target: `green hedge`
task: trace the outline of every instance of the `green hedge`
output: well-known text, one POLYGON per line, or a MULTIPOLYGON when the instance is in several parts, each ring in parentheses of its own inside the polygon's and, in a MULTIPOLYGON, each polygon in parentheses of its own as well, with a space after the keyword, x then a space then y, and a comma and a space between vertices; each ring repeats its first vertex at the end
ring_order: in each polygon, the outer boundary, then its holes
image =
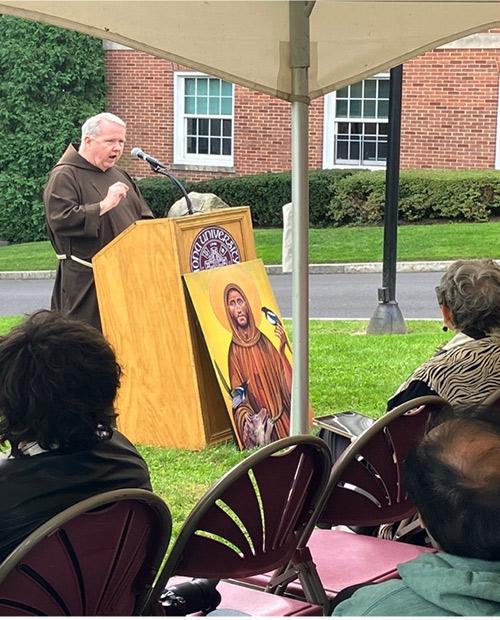
MULTIPOLYGON (((433 170, 429 171, 402 171, 400 177, 400 221, 413 222, 439 219, 457 221, 485 221, 492 215, 500 215, 500 171, 468 171, 464 172, 433 170)), ((375 224, 382 223, 385 197, 385 171, 323 170, 310 171, 310 225, 315 227, 375 224)), ((211 192, 216 194, 231 206, 247 205, 251 207, 254 227, 276 227, 282 225, 282 206, 291 200, 291 180, 290 173, 256 175, 232 178, 220 178, 201 182, 185 184, 187 191, 211 192)), ((142 192, 156 215, 162 215, 181 195, 178 189, 167 179, 149 178, 138 181, 142 192)))
MULTIPOLYGON (((282 206, 291 201, 291 172, 284 173, 271 173, 228 178, 219 178, 206 181, 192 182, 183 182, 187 191, 207 192, 214 193, 231 206, 250 206, 254 227, 282 227, 282 206)), ((334 221, 329 214, 328 206, 338 181, 355 172, 351 170, 312 170, 309 175, 310 222, 313 227, 324 227, 333 225, 334 221)), ((170 180, 162 178, 148 178, 138 181, 140 189, 155 215, 160 216, 177 200, 182 196, 180 192, 170 180)))
MULTIPOLYGON (((500 173, 495 171, 468 171, 462 172, 438 170, 427 171, 401 171, 400 179, 399 220, 409 222, 434 220, 471 221, 478 222, 487 221, 490 216, 500 215, 500 173)), ((385 172, 362 172, 344 177, 337 182, 328 210, 334 226, 373 224, 381 223, 383 219, 385 192, 385 172)))
POLYGON ((70 141, 79 140, 80 126, 86 118, 105 108, 104 56, 101 40, 67 30, 1 14, 0 19, 0 238, 14 242, 31 241, 45 238, 44 214, 41 196, 48 172, 61 156, 70 141))

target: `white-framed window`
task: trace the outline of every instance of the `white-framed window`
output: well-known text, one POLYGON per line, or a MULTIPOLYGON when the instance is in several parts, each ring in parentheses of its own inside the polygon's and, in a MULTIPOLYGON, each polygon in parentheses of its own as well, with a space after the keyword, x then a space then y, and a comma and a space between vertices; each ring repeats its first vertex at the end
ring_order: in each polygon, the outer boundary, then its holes
POLYGON ((174 164, 209 166, 233 166, 234 140, 234 91, 233 84, 224 80, 199 73, 177 72, 174 76, 174 164))
POLYGON ((380 74, 345 87, 325 96, 324 129, 324 142, 323 164, 324 168, 343 167, 382 168, 386 165, 389 101, 389 74, 380 74))

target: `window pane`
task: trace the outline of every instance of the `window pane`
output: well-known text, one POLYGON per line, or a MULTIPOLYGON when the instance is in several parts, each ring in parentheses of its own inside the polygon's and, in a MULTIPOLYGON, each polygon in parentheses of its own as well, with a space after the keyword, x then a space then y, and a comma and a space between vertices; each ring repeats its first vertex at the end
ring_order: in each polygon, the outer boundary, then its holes
POLYGON ((378 80, 379 92, 378 96, 380 97, 378 98, 389 98, 389 80, 387 79, 380 79, 382 80, 378 80))
POLYGON ((199 135, 204 136, 208 136, 209 134, 209 130, 208 132, 209 126, 209 120, 207 119, 199 119, 198 126, 199 127, 198 131, 199 135))
POLYGON ((231 136, 232 134, 232 121, 230 120, 223 120, 223 135, 226 136, 231 136))
POLYGON ((347 107, 348 103, 347 100, 337 100, 336 112, 337 116, 343 117, 347 117, 348 116, 347 111, 347 107))
POLYGON ((388 131, 388 124, 386 123, 379 123, 378 125, 379 131, 379 135, 387 135, 388 131))
POLYGON ((225 155, 231 155, 231 139, 226 138, 222 138, 222 154, 225 155))
POLYGON ((377 128, 377 124, 375 123, 365 123, 365 130, 364 128, 365 134, 371 135, 375 135, 377 132, 376 133, 377 128))
POLYGON ((362 96, 362 82, 359 82, 350 86, 350 94, 351 98, 361 98, 362 96))
POLYGON ((210 96, 219 96, 221 88, 220 87, 220 80, 216 79, 210 79, 209 88, 209 92, 210 96))
POLYGON ((359 160, 359 152, 360 154, 359 142, 355 142, 351 141, 350 144, 350 155, 349 159, 358 160, 359 160))
POLYGON ((227 96, 232 97, 232 84, 226 81, 221 81, 221 93, 223 96, 227 96))
POLYGON ((232 113, 232 98, 228 97, 222 97, 221 100, 221 112, 219 113, 226 115, 231 115, 232 113))
POLYGON ((349 109, 351 118, 352 117, 361 117, 361 100, 352 100, 351 99, 349 109))
POLYGON ((365 100, 363 103, 363 116, 368 117, 375 117, 375 104, 376 104, 375 100, 365 100))
POLYGON ((186 145, 187 153, 196 153, 196 138, 194 137, 189 137, 191 138, 187 138, 186 145))
POLYGON ((361 123, 351 123, 350 126, 351 134, 357 135, 361 135, 363 132, 363 124, 361 123))
POLYGON ((196 100, 194 97, 190 97, 186 96, 185 99, 185 113, 188 114, 194 114, 196 110, 195 109, 195 104, 196 100))
POLYGON ((349 124, 345 122, 340 122, 342 123, 338 123, 338 133, 341 134, 348 134, 349 132, 349 124))
POLYGON ((188 118, 187 121, 187 134, 190 135, 196 135, 197 133, 197 119, 195 118, 188 118))
POLYGON ((378 160, 380 160, 385 161, 387 157, 387 144, 388 143, 379 141, 378 146, 378 160))
POLYGON ((208 95, 207 94, 207 85, 208 79, 206 78, 197 78, 197 92, 198 96, 208 95))
POLYGON ((185 81, 185 94, 194 96, 195 95, 196 81, 194 78, 186 78, 185 81))
POLYGON ((221 120, 219 119, 214 119, 210 120, 210 135, 213 136, 220 136, 221 134, 221 120))
POLYGON ((196 101, 197 101, 197 108, 196 113, 199 114, 207 114, 208 104, 208 98, 206 97, 198 97, 196 101))
POLYGON ((377 81, 375 80, 365 80, 364 84, 365 86, 364 94, 365 98, 376 98, 376 91, 377 81))
POLYGON ((221 139, 219 138, 211 138, 210 141, 210 154, 219 155, 221 151, 221 139))
POLYGON ((376 143, 373 141, 365 141, 364 143, 363 154, 363 158, 364 160, 373 161, 376 159, 376 143))
POLYGON ((337 154, 336 159, 344 159, 344 160, 348 159, 348 142, 343 140, 338 140, 337 143, 337 154))
POLYGON ((199 138, 199 142, 198 153, 201 154, 208 154, 208 138, 199 138))
POLYGON ((348 98, 348 87, 344 87, 337 91, 337 98, 348 98))
POLYGON ((380 118, 387 118, 388 116, 388 101, 382 100, 383 101, 378 101, 378 110, 377 117, 380 118))
POLYGON ((219 97, 209 97, 209 114, 213 115, 217 115, 220 114, 220 101, 219 97))

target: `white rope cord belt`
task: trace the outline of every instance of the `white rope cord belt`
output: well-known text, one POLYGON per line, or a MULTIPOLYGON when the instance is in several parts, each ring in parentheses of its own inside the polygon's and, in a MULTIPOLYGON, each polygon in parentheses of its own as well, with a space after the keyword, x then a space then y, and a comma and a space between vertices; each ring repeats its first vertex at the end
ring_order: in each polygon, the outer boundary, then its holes
POLYGON ((56 258, 59 260, 67 260, 68 258, 73 261, 90 268, 92 269, 93 267, 91 262, 87 261, 84 260, 73 255, 70 255, 69 257, 65 254, 56 254, 56 258))

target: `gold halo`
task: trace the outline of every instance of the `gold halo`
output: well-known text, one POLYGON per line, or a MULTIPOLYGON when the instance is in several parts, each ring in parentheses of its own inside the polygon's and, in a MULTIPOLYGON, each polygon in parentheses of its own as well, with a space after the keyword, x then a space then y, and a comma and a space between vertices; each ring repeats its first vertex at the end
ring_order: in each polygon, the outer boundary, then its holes
POLYGON ((227 317, 224 299, 224 292, 227 285, 232 283, 237 285, 244 292, 253 315, 256 327, 260 326, 261 320, 261 299, 255 283, 251 276, 241 268, 234 268, 231 266, 211 270, 211 276, 208 285, 211 306, 218 320, 225 329, 232 333, 232 330, 227 317))

